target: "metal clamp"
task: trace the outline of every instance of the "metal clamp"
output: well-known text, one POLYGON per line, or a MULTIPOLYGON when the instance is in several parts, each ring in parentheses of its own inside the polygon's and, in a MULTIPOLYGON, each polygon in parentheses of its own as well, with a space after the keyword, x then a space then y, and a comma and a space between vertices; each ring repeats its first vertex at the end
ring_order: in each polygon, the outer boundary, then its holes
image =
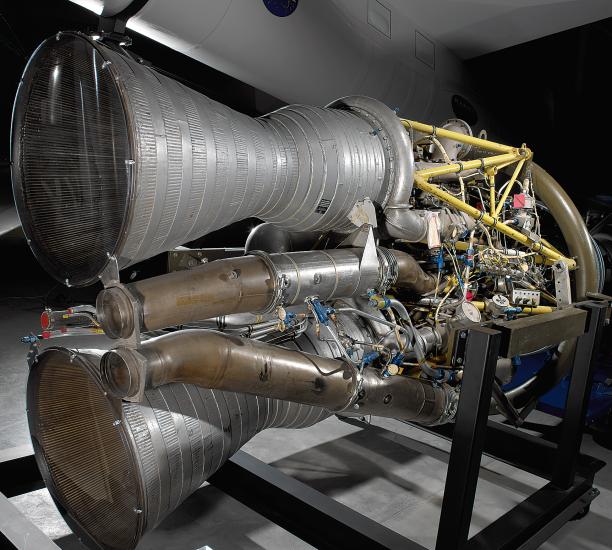
POLYGON ((277 307, 284 305, 285 299, 284 291, 288 287, 289 283, 286 274, 280 272, 268 253, 260 250, 251 250, 248 254, 261 258, 264 262, 269 271, 274 284, 273 297, 269 305, 262 309, 254 311, 253 313, 260 314, 266 314, 275 311, 277 307))
POLYGON ((399 267, 396 256, 390 251, 384 248, 378 247, 377 251, 381 268, 381 281, 378 290, 384 295, 388 290, 397 280, 399 276, 399 267))

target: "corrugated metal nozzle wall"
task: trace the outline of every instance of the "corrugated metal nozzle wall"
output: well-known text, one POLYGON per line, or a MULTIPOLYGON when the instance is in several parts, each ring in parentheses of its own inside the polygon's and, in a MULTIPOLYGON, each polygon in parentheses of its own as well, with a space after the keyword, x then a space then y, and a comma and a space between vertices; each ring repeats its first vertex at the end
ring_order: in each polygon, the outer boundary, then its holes
MULTIPOLYGON (((13 181, 19 212, 32 248, 53 276, 74 286, 93 283, 112 255, 117 257, 120 268, 163 252, 241 219, 256 217, 292 231, 349 231, 352 226, 347 216, 357 201, 367 198, 383 203, 393 182, 392 154, 379 119, 373 114, 336 101, 333 108, 290 105, 257 120, 239 113, 81 34, 61 33, 41 45, 28 64, 16 99, 13 126, 13 181)), ((393 113, 384 105, 368 99, 376 112, 393 113)))
POLYGON ((143 403, 122 402, 105 395, 99 382, 99 353, 79 353, 60 348, 50 348, 39 355, 28 379, 28 418, 37 461, 46 484, 53 496, 69 514, 67 521, 80 535, 105 548, 121 549, 134 547, 145 532, 153 528, 225 463, 227 459, 258 432, 270 427, 299 428, 310 426, 329 416, 328 412, 320 408, 250 395, 204 389, 188 384, 170 384, 146 392, 143 403))

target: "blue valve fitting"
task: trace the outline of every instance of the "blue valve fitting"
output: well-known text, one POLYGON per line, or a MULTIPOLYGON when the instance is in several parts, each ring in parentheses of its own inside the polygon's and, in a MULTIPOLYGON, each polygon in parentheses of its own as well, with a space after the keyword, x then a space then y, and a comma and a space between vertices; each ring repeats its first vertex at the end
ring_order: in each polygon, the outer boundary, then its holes
POLYGON ((317 299, 311 299, 309 302, 319 322, 327 326, 329 323, 329 316, 335 312, 334 308, 325 306, 317 299))
POLYGON ((286 312, 285 317, 283 321, 284 325, 288 327, 292 326, 295 320, 296 314, 293 312, 286 312))
POLYGON ((362 368, 372 363, 377 359, 378 359, 380 355, 379 352, 373 351, 371 352, 365 353, 362 358, 361 364, 362 368))
POLYGON ((370 289, 367 293, 369 300, 369 305, 378 309, 385 309, 390 307, 390 301, 388 297, 377 292, 376 290, 370 289))

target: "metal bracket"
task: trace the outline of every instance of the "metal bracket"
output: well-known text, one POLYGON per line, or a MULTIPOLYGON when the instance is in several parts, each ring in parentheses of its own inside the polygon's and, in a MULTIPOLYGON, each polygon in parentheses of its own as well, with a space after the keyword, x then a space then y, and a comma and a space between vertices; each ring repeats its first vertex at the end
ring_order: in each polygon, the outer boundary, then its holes
POLYGON ((353 247, 360 247, 362 248, 366 246, 368 237, 372 226, 368 224, 363 224, 344 239, 336 248, 353 247))
POLYGON ((115 286, 120 283, 119 269, 117 260, 115 256, 109 256, 109 261, 103 271, 100 273, 99 278, 105 288, 111 286, 115 286))
POLYGON ((571 288, 568 265, 562 261, 557 261, 552 266, 555 282, 555 292, 558 306, 565 306, 571 304, 571 288))
MULTIPOLYGON (((380 265, 376 243, 375 241, 372 227, 368 226, 369 228, 367 237, 360 263, 360 278, 362 281, 367 280, 371 280, 380 274, 380 265)), ((368 288, 361 288, 361 293, 367 292, 368 288)))
POLYGON ((356 227, 360 227, 364 225, 369 225, 375 228, 377 227, 376 211, 374 205, 370 199, 367 197, 360 201, 357 202, 349 213, 347 217, 356 227))
POLYGON ((456 332, 453 344, 453 351, 451 359, 451 366, 458 368, 463 368, 465 364, 466 349, 467 339, 467 334, 468 334, 466 329, 461 329, 456 332))

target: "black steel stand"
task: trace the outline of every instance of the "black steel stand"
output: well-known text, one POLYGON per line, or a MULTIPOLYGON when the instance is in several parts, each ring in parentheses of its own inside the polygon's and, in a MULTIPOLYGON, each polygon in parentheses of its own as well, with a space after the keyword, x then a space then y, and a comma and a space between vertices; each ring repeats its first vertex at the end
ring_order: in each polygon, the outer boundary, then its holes
POLYGON ((469 330, 465 362, 470 368, 465 370, 456 424, 430 430, 453 439, 437 540, 436 550, 511 548, 537 548, 567 521, 587 510, 590 502, 600 493, 592 486, 594 475, 605 463, 579 454, 593 373, 594 361, 607 311, 607 303, 588 302, 580 305, 588 313, 586 331, 578 337, 565 413, 563 420, 560 439, 557 445, 488 419, 494 373, 501 340, 500 331, 481 328, 469 330), (468 536, 482 452, 551 481, 468 541, 468 536))
MULTIPOLYGON (((510 323, 503 327, 473 327, 458 336, 466 341, 461 349, 465 367, 457 415, 455 423, 426 429, 452 441, 436 546, 436 550, 513 549, 537 548, 567 521, 587 512, 591 501, 600 493, 593 486, 594 474, 606 464, 598 460, 579 453, 592 378, 594 361, 609 304, 602 302, 586 302, 578 306, 587 311, 586 326, 575 332, 577 343, 565 413, 558 443, 551 442, 489 419, 492 390, 498 355, 516 352, 517 342, 512 333, 515 327, 510 323), (473 537, 468 538, 481 458, 483 453, 549 480, 547 484, 473 537)), ((422 546, 375 522, 243 452, 239 452, 209 480, 213 485, 317 548, 401 548, 411 550, 423 550, 422 546)), ((41 479, 32 456, 0 464, 0 493, 10 496, 40 487, 41 479)), ((525 324, 516 327, 515 335, 525 334, 525 324)), ((566 322, 562 338, 568 338, 566 322)))

